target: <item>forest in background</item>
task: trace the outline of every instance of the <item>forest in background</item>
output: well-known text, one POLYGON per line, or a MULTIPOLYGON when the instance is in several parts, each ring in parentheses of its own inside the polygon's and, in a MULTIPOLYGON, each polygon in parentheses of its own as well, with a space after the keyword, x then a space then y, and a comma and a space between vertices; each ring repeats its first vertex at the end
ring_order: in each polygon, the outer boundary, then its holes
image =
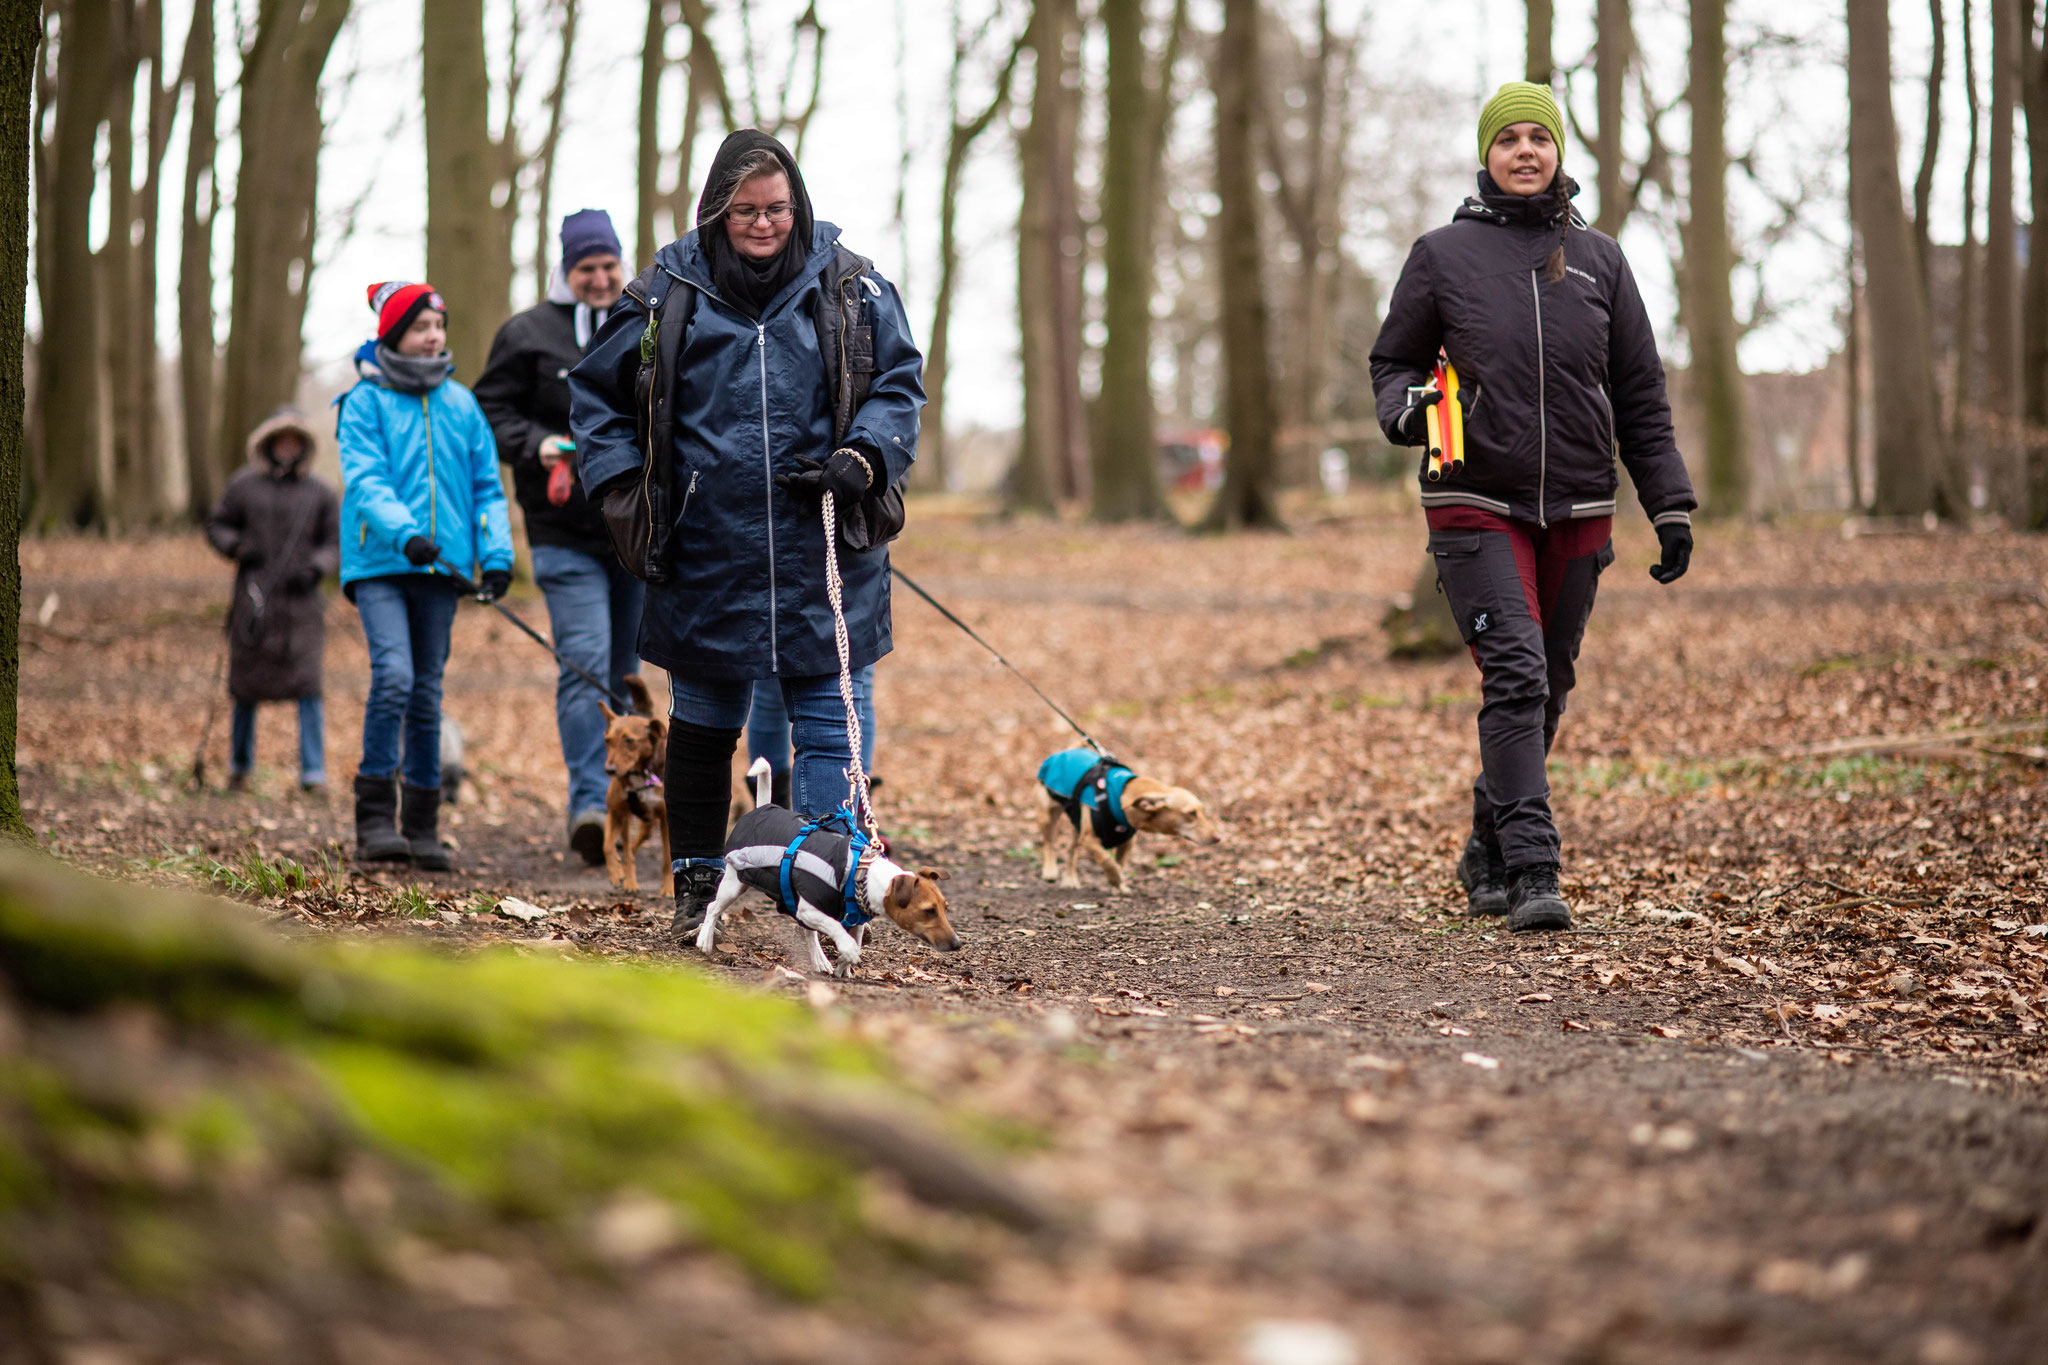
MULTIPOLYGON (((638 198, 620 231, 639 261, 687 224, 709 145, 734 126, 761 125, 801 152, 817 121, 861 117, 822 98, 847 27, 883 24, 948 26, 947 113, 916 139, 902 72, 877 72, 870 98, 894 104, 903 144, 873 149, 897 223, 932 227, 936 256, 908 294, 932 396, 918 478, 926 488, 955 487, 947 388, 962 320, 962 202, 977 159, 1015 166, 1018 210, 1003 244, 981 246, 973 269, 1013 271, 1020 420, 1001 494, 1011 509, 1081 508, 1102 522, 1170 516, 1157 444, 1176 427, 1227 432, 1224 480, 1205 517, 1212 528, 1278 525, 1278 492, 1314 483, 1321 453, 1340 448, 1361 473, 1406 469, 1379 441, 1362 372, 1393 265, 1414 235, 1444 218, 1446 169, 1460 157, 1471 111, 1367 54, 1381 10, 1306 0, 957 0, 944 6, 840 7, 827 0, 439 0, 418 10, 416 33, 347 34, 365 7, 343 0, 45 0, 35 82, 32 269, 39 327, 31 337, 26 527, 121 530, 195 517, 241 460, 240 436, 301 388, 308 292, 363 208, 323 189, 323 150, 364 64, 338 51, 422 53, 417 96, 425 165, 380 167, 380 176, 426 177, 425 272, 459 307, 450 338, 462 372, 474 375, 497 322, 545 288, 553 239, 556 172, 580 33, 631 23, 640 34, 638 72, 620 72, 614 138, 634 153, 638 198), (912 195, 914 153, 938 164, 936 195, 912 195)), ((1852 0, 1837 14, 1749 14, 1716 0, 1675 7, 1595 0, 1584 15, 1533 0, 1494 17, 1524 32, 1525 74, 1558 90, 1572 122, 1568 160, 1593 225, 1669 251, 1676 316, 1660 318, 1702 502, 1722 516, 1817 510, 2048 526, 2048 255, 2026 251, 2028 205, 2048 198, 2048 18, 2016 0, 1928 0, 1925 69, 1903 70, 1888 4, 1852 0), (1836 260, 1828 366, 1816 375, 1744 374, 1741 344, 1810 289, 1772 277, 1775 260, 1836 260), (1786 164, 1771 154, 1817 99, 1849 132, 1839 154, 1786 164), (1961 242, 1936 240, 1936 204, 1960 196, 1961 242)))

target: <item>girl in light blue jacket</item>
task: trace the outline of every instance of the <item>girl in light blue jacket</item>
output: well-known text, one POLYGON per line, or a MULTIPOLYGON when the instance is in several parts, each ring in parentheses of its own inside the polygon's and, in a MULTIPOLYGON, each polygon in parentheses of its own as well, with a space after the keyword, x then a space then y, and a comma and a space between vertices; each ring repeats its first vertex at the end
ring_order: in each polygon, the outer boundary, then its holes
POLYGON ((372 662, 363 731, 363 753, 355 783, 357 857, 367 861, 407 861, 425 870, 446 871, 452 864, 438 837, 442 679, 459 592, 452 573, 476 582, 486 600, 494 600, 509 587, 513 552, 492 432, 470 390, 450 378, 454 362, 445 350, 445 305, 426 283, 388 282, 369 288, 370 306, 378 316, 378 334, 355 355, 360 381, 337 401, 339 446, 343 473, 341 582, 359 613, 372 662))

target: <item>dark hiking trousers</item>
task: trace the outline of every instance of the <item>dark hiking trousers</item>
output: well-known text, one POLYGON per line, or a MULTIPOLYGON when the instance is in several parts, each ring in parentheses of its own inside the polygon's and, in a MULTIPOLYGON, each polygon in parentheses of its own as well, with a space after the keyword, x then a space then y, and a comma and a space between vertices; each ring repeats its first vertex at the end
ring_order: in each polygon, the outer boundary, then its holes
POLYGON ((1560 840, 1550 806, 1545 763, 1576 676, 1575 663, 1602 571, 1612 560, 1610 517, 1572 519, 1541 527, 1470 507, 1428 508, 1429 546, 1443 591, 1482 675, 1482 704, 1477 718, 1482 771, 1474 783, 1473 833, 1481 839, 1498 842, 1508 869, 1560 862, 1560 840))

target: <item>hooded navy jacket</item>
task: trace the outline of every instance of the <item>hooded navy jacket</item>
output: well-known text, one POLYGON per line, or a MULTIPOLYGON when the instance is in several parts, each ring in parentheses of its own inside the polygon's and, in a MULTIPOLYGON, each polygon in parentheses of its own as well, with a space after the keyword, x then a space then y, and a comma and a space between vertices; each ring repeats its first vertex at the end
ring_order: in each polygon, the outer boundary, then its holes
POLYGON ((1469 506, 1538 524, 1614 513, 1618 455, 1653 523, 1686 522, 1697 501, 1675 441, 1662 366, 1648 316, 1630 268, 1615 240, 1586 226, 1565 204, 1541 219, 1543 208, 1495 191, 1482 180, 1482 195, 1465 200, 1451 222, 1416 241, 1394 290, 1369 360, 1381 427, 1396 445, 1416 444, 1420 436, 1401 430, 1407 387, 1425 385, 1442 347, 1472 399, 1465 417, 1466 461, 1461 471, 1422 485, 1424 507, 1469 506), (1562 239, 1565 276, 1550 281, 1545 265, 1562 239))
MULTIPOLYGON (((797 471, 799 455, 822 460, 834 449, 831 398, 814 322, 816 298, 840 230, 822 221, 815 226, 806 268, 762 308, 758 322, 720 299, 695 231, 659 251, 655 264, 699 292, 678 361, 678 390, 673 401, 677 515, 673 570, 666 581, 648 585, 639 648, 641 657, 685 678, 736 680, 837 673, 838 661, 826 585, 824 529, 817 505, 774 485, 774 475, 797 471)), ((592 491, 643 467, 632 400, 647 312, 626 295, 570 374, 571 426, 584 485, 592 491)), ((903 479, 914 459, 923 397, 921 362, 898 293, 876 272, 863 275, 877 372, 843 442, 869 456, 880 488, 903 479)), ((892 648, 887 546, 854 553, 839 545, 851 667, 868 666, 892 648)))

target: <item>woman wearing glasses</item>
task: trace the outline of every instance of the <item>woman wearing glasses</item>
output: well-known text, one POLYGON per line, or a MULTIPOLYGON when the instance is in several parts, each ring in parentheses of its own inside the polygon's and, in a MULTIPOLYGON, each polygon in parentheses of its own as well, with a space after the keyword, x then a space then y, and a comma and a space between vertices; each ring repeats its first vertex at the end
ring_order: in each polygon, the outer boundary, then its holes
POLYGON ((645 459, 635 392, 644 347, 653 355, 659 338, 644 304, 681 285, 696 293, 676 355, 674 392, 646 397, 672 405, 674 520, 664 576, 648 585, 639 653, 671 674, 672 708, 664 782, 675 869, 676 933, 693 934, 721 878, 732 760, 757 678, 779 683, 794 739, 791 805, 808 814, 830 812, 845 798, 849 754, 819 503, 833 492, 842 527, 838 553, 851 668, 864 670, 892 648, 887 547, 848 548, 848 512, 903 480, 914 457, 923 396, 921 365, 897 291, 865 261, 837 248, 838 228, 815 220, 799 169, 787 149, 767 134, 746 128, 725 139, 706 177, 692 232, 658 252, 655 269, 629 289, 570 378, 572 431, 583 485, 600 505, 638 494, 645 459), (828 365, 827 345, 846 362, 828 365))

